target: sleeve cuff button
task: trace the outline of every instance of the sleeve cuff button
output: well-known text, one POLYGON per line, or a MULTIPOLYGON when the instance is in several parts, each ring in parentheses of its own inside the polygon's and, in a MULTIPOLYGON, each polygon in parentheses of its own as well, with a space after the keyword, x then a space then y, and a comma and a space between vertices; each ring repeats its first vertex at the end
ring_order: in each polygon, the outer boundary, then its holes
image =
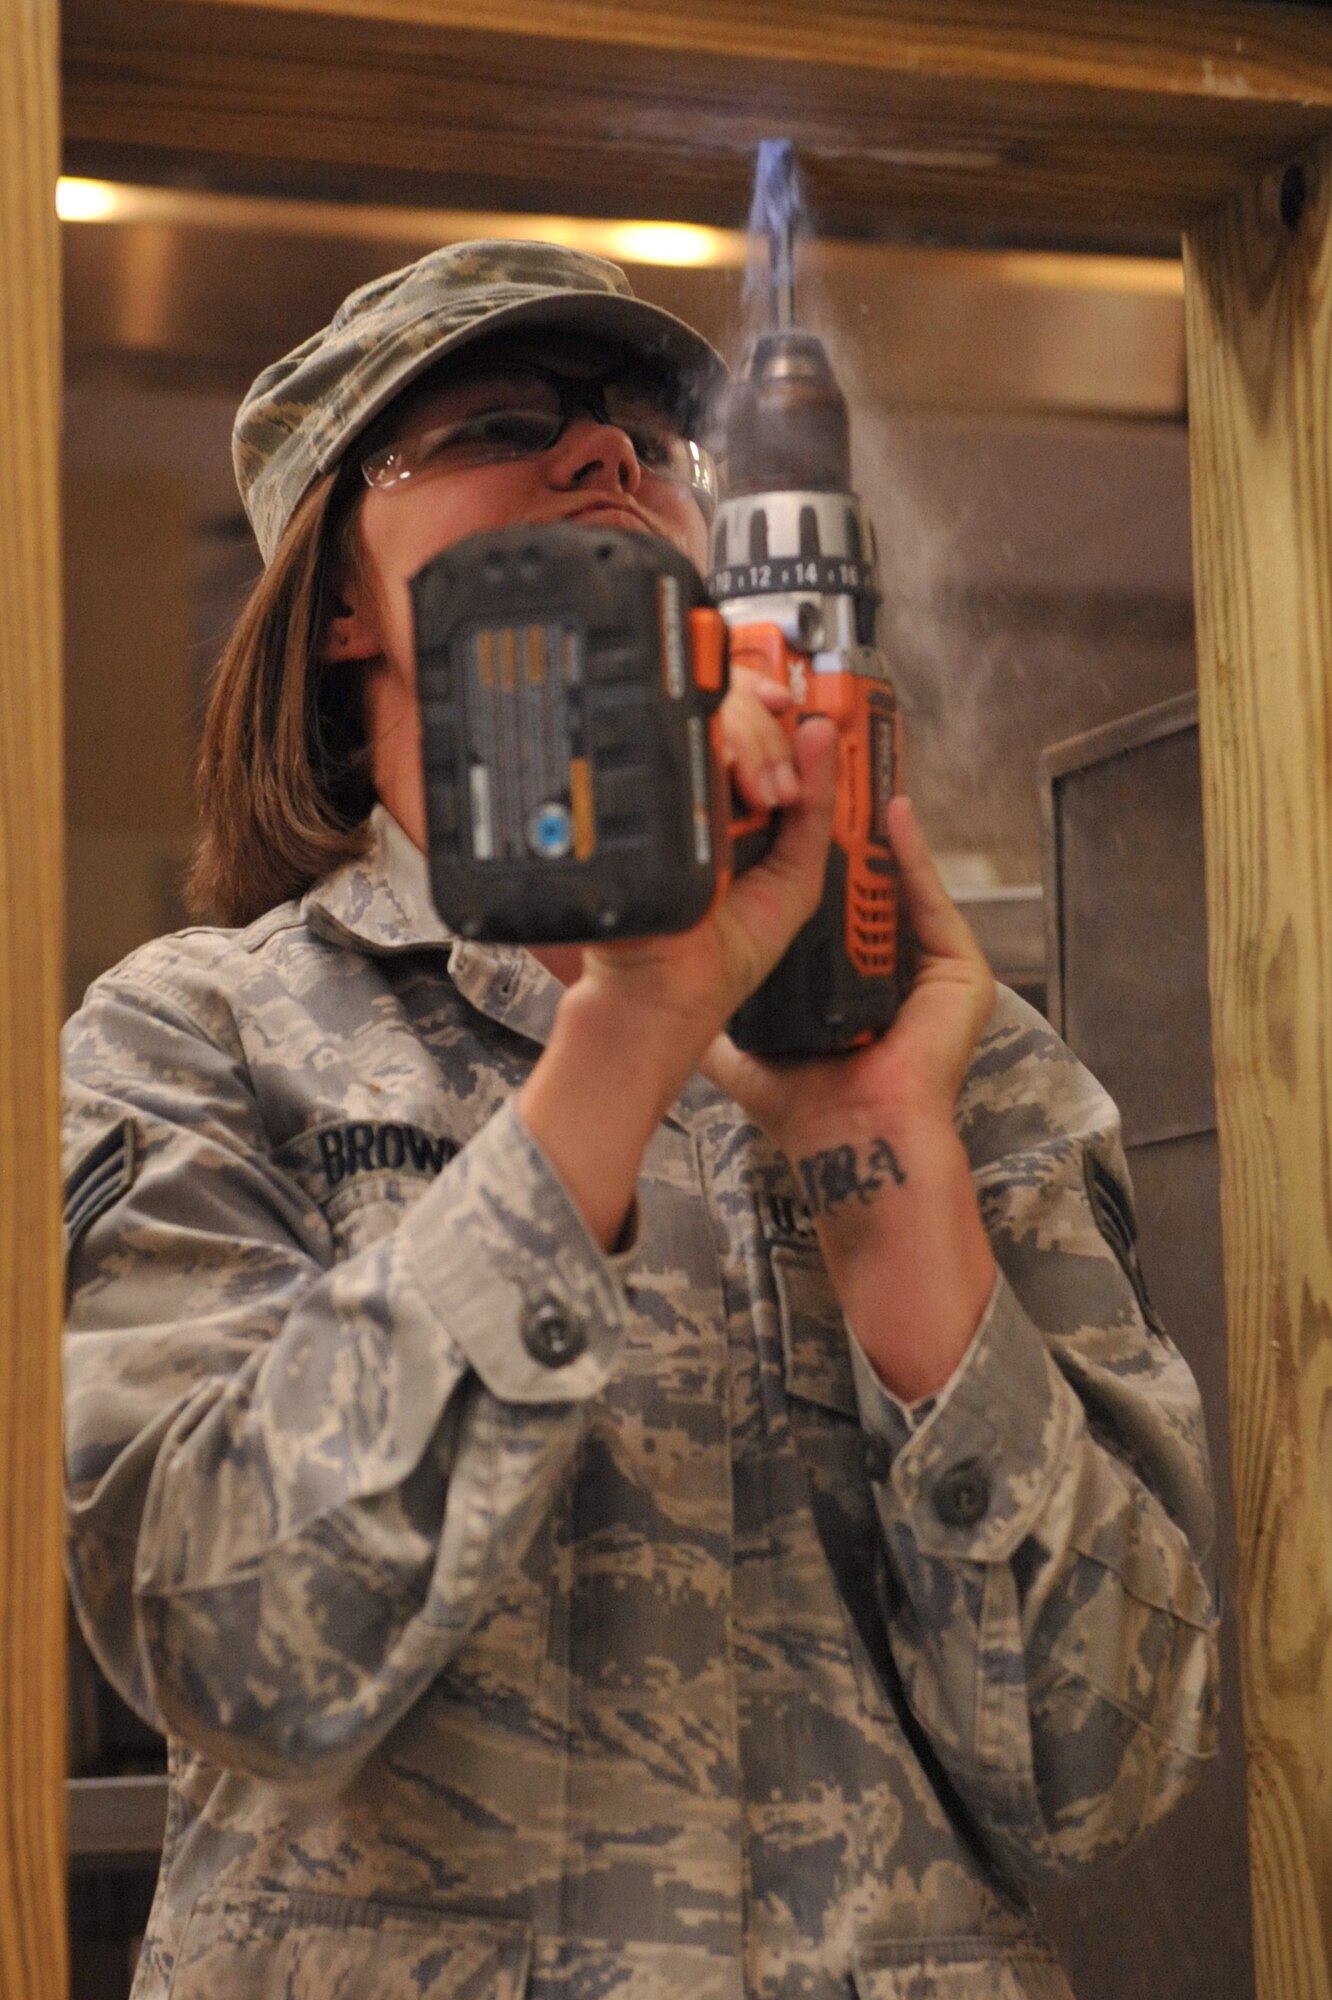
POLYGON ((985 1466, 979 1458, 970 1458, 956 1464, 941 1476, 934 1487, 933 1500, 936 1513, 944 1526, 962 1528, 975 1526, 984 1516, 990 1505, 990 1482, 985 1466))
POLYGON ((521 1337, 528 1354, 544 1368, 558 1369, 571 1364, 583 1354, 587 1346, 586 1330, 559 1301, 546 1296, 528 1306, 521 1325, 521 1337))

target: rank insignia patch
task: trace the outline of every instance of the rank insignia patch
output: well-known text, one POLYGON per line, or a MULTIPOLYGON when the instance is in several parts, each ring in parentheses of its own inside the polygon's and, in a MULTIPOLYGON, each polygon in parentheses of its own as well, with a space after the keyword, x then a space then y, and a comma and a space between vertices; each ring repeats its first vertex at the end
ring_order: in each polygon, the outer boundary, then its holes
POLYGON ((1088 1196, 1098 1229, 1111 1248, 1132 1286, 1147 1325, 1158 1334, 1164 1334, 1165 1328, 1149 1297, 1137 1250, 1137 1227, 1129 1197, 1117 1177, 1103 1162, 1089 1152, 1085 1156, 1085 1176, 1088 1196))
POLYGON ((74 1168, 65 1182, 63 1213, 67 1257, 97 1217, 107 1210, 132 1183, 136 1165, 136 1133, 133 1119, 126 1118, 110 1130, 74 1168))

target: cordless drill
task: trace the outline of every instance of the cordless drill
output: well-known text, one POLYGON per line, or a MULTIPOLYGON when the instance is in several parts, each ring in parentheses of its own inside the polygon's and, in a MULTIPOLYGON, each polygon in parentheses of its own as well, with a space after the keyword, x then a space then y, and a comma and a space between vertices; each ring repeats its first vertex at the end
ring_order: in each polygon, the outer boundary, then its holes
MULTIPOLYGON (((769 235, 770 327, 753 342, 730 395, 725 422, 726 493, 713 525, 710 588, 729 630, 729 661, 781 682, 794 698, 791 727, 807 716, 826 714, 837 726, 836 814, 822 902, 777 967, 730 1024, 736 1043, 759 1054, 815 1054, 868 1042, 891 1023, 904 981, 896 866, 887 833, 887 806, 896 788, 900 749, 899 709, 879 640, 879 591, 874 530, 851 487, 848 409, 820 339, 795 325, 793 236, 796 211, 793 155, 785 142, 767 142, 760 154, 758 220, 769 235)), ((751 820, 733 828, 735 872, 750 866, 773 837, 770 825, 751 820)))
POLYGON ((688 560, 657 537, 560 524, 475 535, 434 557, 412 581, 432 894, 442 917, 466 937, 538 944, 672 933, 698 922, 732 876, 757 862, 776 836, 775 820, 734 804, 725 771, 719 712, 731 665, 742 664, 784 684, 794 698, 785 726, 824 713, 837 725, 836 816, 822 902, 775 970, 730 1023, 739 1045, 766 1058, 831 1053, 866 1042, 890 1023, 899 999, 897 876, 885 825, 899 757, 897 703, 877 641, 878 595, 873 532, 850 486, 847 409, 820 341, 794 327, 789 237, 773 253, 779 324, 753 345, 725 413, 729 494, 714 522, 711 595, 688 560))

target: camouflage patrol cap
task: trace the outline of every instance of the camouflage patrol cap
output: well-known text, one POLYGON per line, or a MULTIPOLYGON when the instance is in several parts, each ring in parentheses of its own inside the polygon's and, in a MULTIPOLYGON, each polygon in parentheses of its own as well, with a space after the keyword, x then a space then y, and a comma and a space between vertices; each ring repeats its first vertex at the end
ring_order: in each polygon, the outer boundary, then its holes
POLYGON ((564 327, 609 338, 660 361, 687 382, 705 383, 724 369, 720 358, 703 338, 674 316, 633 296, 626 275, 608 260, 539 242, 499 240, 449 245, 361 287, 346 300, 328 325, 259 375, 239 409, 233 435, 233 460, 241 495, 266 563, 271 560, 293 511, 314 478, 336 465, 352 439, 419 374, 481 335, 518 326, 564 327))

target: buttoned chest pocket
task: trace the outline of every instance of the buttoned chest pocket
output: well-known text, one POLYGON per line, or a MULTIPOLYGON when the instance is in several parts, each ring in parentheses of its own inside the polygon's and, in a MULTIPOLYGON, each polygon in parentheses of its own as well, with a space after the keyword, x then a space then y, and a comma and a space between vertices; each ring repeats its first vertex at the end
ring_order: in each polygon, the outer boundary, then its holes
POLYGON ((386 1236, 445 1170, 460 1148, 459 1141, 403 1119, 325 1123, 293 1139, 277 1153, 276 1164, 297 1183, 322 1214, 337 1261, 352 1257, 386 1236))
POLYGON ((431 1176, 393 1174, 370 1177, 329 1200, 324 1206, 324 1216, 339 1260, 352 1257, 380 1240, 401 1222, 405 1214, 432 1184, 431 1176))

